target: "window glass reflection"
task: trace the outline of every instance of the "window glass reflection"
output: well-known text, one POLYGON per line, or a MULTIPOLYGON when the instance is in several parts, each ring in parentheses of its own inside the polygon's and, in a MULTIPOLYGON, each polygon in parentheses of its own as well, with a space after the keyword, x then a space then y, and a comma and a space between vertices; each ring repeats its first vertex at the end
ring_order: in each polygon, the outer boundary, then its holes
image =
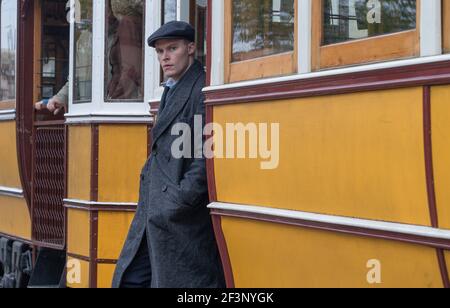
POLYGON ((17 1, 8 0, 0 1, 0 19, 1 23, 0 42, 1 51, 0 60, 0 67, 1 71, 0 78, 0 108, 15 108, 16 88, 16 61, 17 27, 17 1))
POLYGON ((107 12, 106 35, 105 75, 106 79, 105 99, 108 101, 116 100, 125 101, 143 101, 143 57, 144 11, 145 0, 108 0, 106 8, 107 12))
POLYGON ((162 24, 168 23, 168 22, 177 20, 177 0, 162 0, 163 3, 162 8, 163 6, 162 19, 162 24))
POLYGON ((294 50, 295 22, 295 4, 294 0, 248 0, 244 1, 238 0, 233 0, 232 7, 233 16, 232 29, 232 61, 235 62, 292 51, 294 50))
POLYGON ((371 37, 415 29, 416 27, 416 13, 417 7, 416 0, 325 0, 324 3, 323 45, 345 42, 346 41, 371 37))
POLYGON ((75 21, 74 19, 75 36, 74 45, 75 43, 74 68, 74 98, 73 96, 74 103, 87 102, 92 101, 92 41, 93 19, 93 0, 75 0, 75 21))

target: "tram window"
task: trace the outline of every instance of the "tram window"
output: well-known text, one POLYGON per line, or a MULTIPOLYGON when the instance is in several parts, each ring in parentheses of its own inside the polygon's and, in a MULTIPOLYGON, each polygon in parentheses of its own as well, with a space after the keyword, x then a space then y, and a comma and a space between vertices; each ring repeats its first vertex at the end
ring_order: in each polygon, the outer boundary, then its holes
POLYGON ((291 0, 251 0, 247 1, 233 0, 226 4, 225 16, 226 20, 226 45, 227 49, 225 57, 226 65, 225 72, 226 82, 231 82, 290 74, 296 72, 296 34, 297 30, 296 21, 296 13, 297 1, 291 0))
POLYGON ((356 39, 360 39, 409 30, 416 29, 416 13, 417 5, 416 0, 386 0, 382 1, 378 0, 367 1, 361 0, 326 0, 324 4, 323 17, 323 45, 334 44, 356 39))
POLYGON ((66 0, 45 0, 40 3, 42 4, 41 33, 36 35, 42 39, 41 49, 35 51, 39 59, 41 66, 40 72, 36 72, 40 78, 40 94, 42 99, 49 99, 59 92, 67 83, 69 72, 69 44, 70 26, 66 17, 66 0))
POLYGON ((420 0, 320 0, 313 2, 313 49, 313 68, 317 69, 356 64, 418 56, 420 48, 420 37, 418 27, 420 0))
POLYGON ((196 56, 197 60, 201 62, 205 66, 206 66, 207 40, 206 36, 207 32, 207 0, 191 0, 190 19, 190 23, 195 27, 196 31, 196 41, 197 47, 196 56))
POLYGON ((74 49, 75 53, 74 58, 74 88, 73 99, 74 103, 81 103, 90 102, 92 99, 92 41, 93 19, 93 0, 77 0, 75 7, 75 17, 74 24, 75 32, 74 49))
POLYGON ((232 46, 232 61, 235 62, 292 51, 294 50, 294 24, 295 13, 294 0, 282 1, 283 0, 273 1, 260 0, 242 1, 233 1, 233 5, 232 46))
POLYGON ((177 0, 162 0, 162 24, 168 23, 168 22, 177 20, 177 0))
POLYGON ((0 22, 1 26, 0 37, 0 46, 1 50, 0 61, 1 77, 0 84, 0 109, 15 109, 16 89, 16 46, 17 42, 16 38, 17 32, 17 1, 3 0, 0 3, 0 22))
POLYGON ((144 22, 144 12, 145 0, 108 0, 106 4, 107 17, 106 20, 106 34, 105 74, 106 78, 105 89, 105 101, 131 101, 129 102, 143 101, 143 84, 144 50, 143 46, 144 22))

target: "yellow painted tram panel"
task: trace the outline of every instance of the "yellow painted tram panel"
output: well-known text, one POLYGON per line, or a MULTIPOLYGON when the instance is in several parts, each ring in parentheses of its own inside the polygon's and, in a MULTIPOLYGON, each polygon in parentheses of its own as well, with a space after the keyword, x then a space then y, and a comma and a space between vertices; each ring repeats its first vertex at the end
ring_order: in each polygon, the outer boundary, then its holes
POLYGON ((19 170, 18 166, 16 142, 16 125, 15 121, 9 121, 7 122, 0 122, 0 185, 9 188, 14 188, 19 189, 22 187, 19 175, 19 170))
POLYGON ((120 212, 105 212, 99 212, 98 229, 98 258, 100 259, 115 260, 119 258, 122 249, 131 224, 134 217, 134 213, 120 212))
POLYGON ((99 202, 138 202, 138 197, 140 172, 147 158, 148 146, 148 129, 146 125, 101 125, 99 131, 99 202))
POLYGON ((427 287, 434 288, 443 287, 441 275, 435 249, 398 242, 385 240, 373 239, 283 225, 232 218, 223 218, 222 224, 233 270, 236 287, 262 287, 266 288, 275 287, 402 287, 427 287))
POLYGON ((112 264, 98 264, 97 267, 97 272, 98 276, 97 281, 97 287, 100 288, 111 288, 112 282, 113 277, 115 269, 116 266, 112 264))
POLYGON ((31 240, 31 220, 28 208, 25 199, 5 196, 0 196, 0 233, 11 235, 15 237, 27 240, 31 240))
POLYGON ((279 123, 280 140, 278 168, 271 170, 261 170, 261 164, 265 159, 215 159, 215 176, 218 200, 222 202, 265 206, 276 208, 405 223, 430 226, 430 219, 427 196, 424 150, 422 87, 342 95, 258 103, 218 106, 214 108, 214 121, 225 128, 227 123, 279 123))
POLYGON ((91 126, 69 126, 68 149, 68 195, 69 199, 85 200, 87 201, 91 199, 91 165, 92 155, 91 151, 92 135, 92 131, 91 126))
POLYGON ((66 283, 67 287, 76 289, 79 288, 90 288, 90 266, 89 262, 69 257, 67 259, 67 274, 66 283))
POLYGON ((450 113, 450 86, 442 86, 438 87, 433 87, 431 93, 432 123, 433 158, 436 196, 436 200, 439 219, 439 224, 441 228, 450 229, 450 143, 450 123, 449 119, 450 113))
POLYGON ((91 230, 90 225, 90 215, 89 211, 72 209, 68 209, 67 213, 68 221, 67 239, 68 253, 86 257, 90 257, 90 234, 91 230))

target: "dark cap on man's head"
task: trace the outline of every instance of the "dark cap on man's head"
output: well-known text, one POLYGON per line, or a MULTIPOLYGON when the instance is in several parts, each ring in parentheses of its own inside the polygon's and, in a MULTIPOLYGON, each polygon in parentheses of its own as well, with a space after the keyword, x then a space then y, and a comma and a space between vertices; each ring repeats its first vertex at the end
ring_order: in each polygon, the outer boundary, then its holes
POLYGON ((193 27, 188 23, 180 21, 174 21, 167 23, 155 32, 149 37, 147 42, 149 46, 155 48, 156 41, 163 39, 185 39, 191 42, 195 42, 195 31, 193 27))

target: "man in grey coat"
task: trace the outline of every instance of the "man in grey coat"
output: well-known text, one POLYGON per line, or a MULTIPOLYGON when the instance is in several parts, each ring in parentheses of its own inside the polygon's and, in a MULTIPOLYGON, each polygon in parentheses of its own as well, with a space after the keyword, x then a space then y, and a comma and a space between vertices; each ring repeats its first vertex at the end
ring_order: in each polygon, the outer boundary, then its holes
MULTIPOLYGON (((149 38, 148 44, 156 49, 160 63, 168 80, 162 99, 157 121, 152 131, 152 153, 144 167, 141 175, 140 198, 137 212, 117 266, 113 281, 113 287, 134 288, 221 288, 225 286, 223 272, 212 226, 208 205, 208 196, 205 158, 192 152, 190 157, 177 158, 171 151, 174 143, 180 136, 172 135, 172 126, 182 123, 194 132, 194 118, 202 117, 204 126, 205 112, 202 90, 205 84, 205 73, 201 64, 195 60, 195 31, 189 24, 182 22, 172 22, 163 26, 149 38)), ((192 135, 188 141, 192 143, 190 147, 194 151, 194 139, 199 136, 192 135)))

